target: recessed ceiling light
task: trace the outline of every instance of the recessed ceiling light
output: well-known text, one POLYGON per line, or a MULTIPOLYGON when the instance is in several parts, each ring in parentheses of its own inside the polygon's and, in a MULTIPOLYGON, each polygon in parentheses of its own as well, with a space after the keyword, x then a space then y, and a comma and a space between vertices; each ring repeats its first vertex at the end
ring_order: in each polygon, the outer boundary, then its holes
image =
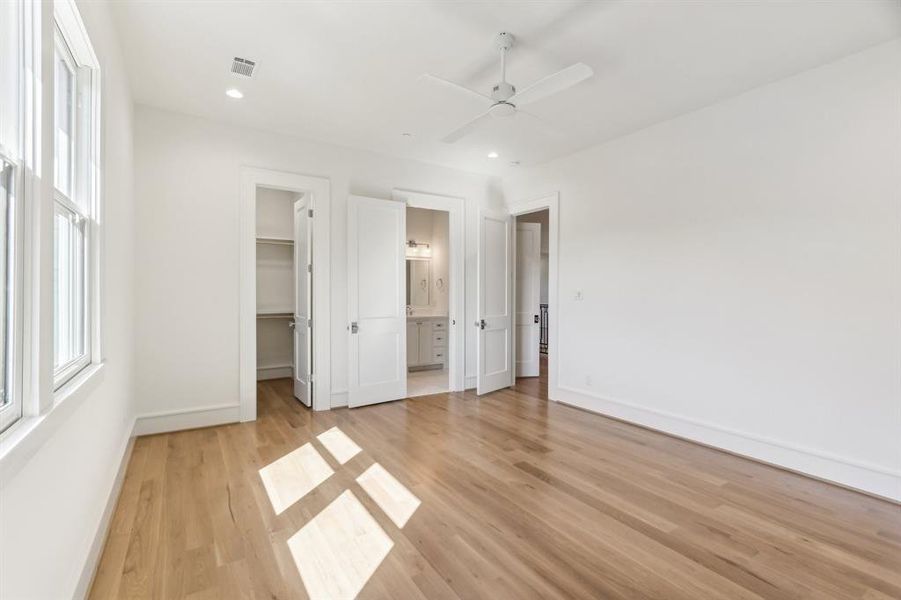
POLYGON ((517 161, 511 161, 510 164, 512 166, 518 166, 520 165, 520 161, 516 160, 517 161))
POLYGON ((228 97, 235 99, 240 99, 244 97, 243 93, 239 90, 235 88, 229 88, 225 92, 228 97))
POLYGON ((491 152, 489 152, 487 156, 489 158, 498 158, 499 156, 499 154, 497 152, 493 151, 491 152))

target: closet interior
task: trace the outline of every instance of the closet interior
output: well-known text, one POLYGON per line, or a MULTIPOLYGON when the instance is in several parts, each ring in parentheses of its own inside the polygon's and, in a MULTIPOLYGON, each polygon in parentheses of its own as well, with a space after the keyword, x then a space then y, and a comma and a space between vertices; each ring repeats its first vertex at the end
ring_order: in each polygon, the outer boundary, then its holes
POLYGON ((256 285, 257 323, 256 332, 257 354, 257 380, 264 380, 293 377, 294 366, 293 327, 295 299, 294 239, 294 203, 301 195, 295 192, 259 187, 256 194, 256 285))

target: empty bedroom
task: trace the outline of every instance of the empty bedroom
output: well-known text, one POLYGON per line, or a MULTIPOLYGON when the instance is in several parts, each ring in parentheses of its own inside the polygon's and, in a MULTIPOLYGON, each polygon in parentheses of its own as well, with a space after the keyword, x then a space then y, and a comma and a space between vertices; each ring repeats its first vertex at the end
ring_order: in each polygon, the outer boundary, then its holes
POLYGON ((358 0, 0 0, 0 599, 392 599, 901 600, 901 3, 897 0, 532 0, 528 1, 358 0))

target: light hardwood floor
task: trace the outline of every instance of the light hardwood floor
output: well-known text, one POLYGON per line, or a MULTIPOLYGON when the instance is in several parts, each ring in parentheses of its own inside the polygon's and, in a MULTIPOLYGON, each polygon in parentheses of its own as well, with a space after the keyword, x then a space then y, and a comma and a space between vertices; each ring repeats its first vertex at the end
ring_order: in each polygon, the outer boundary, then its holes
MULTIPOLYGON (((305 598, 307 593, 291 548, 310 558, 302 544, 323 536, 346 541, 347 530, 330 537, 326 518, 341 514, 334 524, 356 519, 388 536, 366 537, 372 562, 384 557, 358 596, 362 598, 627 598, 684 599, 801 598, 848 598, 870 600, 901 598, 901 510, 899 506, 660 434, 547 401, 542 380, 519 380, 515 388, 479 398, 472 393, 444 394, 351 410, 311 413, 292 400, 289 380, 268 381, 259 385, 259 418, 256 422, 138 438, 92 591, 91 598, 305 598), (307 443, 324 459, 331 474, 277 516, 259 471, 307 443), (337 461, 317 436, 337 426, 351 441, 333 432, 323 438, 345 463, 337 461), (381 471, 389 473, 388 483, 378 483, 381 471), (318 516, 317 529, 303 528, 318 516)), ((313 485, 289 477, 290 491, 313 485)))

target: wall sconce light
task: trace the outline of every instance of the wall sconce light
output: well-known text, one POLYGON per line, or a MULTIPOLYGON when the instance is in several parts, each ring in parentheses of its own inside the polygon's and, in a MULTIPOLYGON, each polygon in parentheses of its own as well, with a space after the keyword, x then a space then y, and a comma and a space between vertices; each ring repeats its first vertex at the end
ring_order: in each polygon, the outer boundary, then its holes
POLYGON ((429 243, 418 243, 413 240, 408 240, 406 248, 406 258, 431 258, 431 249, 429 243))

